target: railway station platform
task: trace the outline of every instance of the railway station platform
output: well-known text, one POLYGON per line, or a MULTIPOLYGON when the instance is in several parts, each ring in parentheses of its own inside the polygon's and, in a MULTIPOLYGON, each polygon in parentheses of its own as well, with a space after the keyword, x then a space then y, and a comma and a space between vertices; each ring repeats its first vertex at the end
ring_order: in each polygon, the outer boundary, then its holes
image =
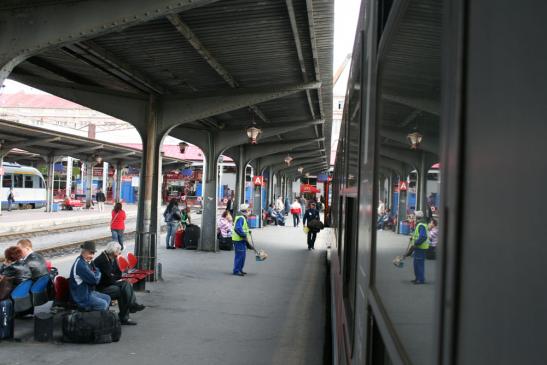
MULTIPOLYGON (((1 343, 2 357, 0 363, 43 364, 77 364, 81 365, 114 364, 192 364, 253 364, 323 364, 324 344, 331 340, 325 338, 326 299, 326 240, 329 232, 323 231, 318 235, 315 251, 307 251, 306 237, 301 228, 270 226, 252 231, 255 244, 268 252, 269 258, 263 262, 256 262, 252 253, 248 251, 245 269, 248 274, 245 278, 231 275, 234 251, 209 252, 182 250, 166 250, 164 245, 158 245, 159 259, 163 267, 163 280, 147 284, 147 293, 137 293, 139 301, 148 307, 143 311, 131 316, 139 325, 122 327, 121 342, 105 345, 80 345, 60 343, 60 325, 56 329, 56 343, 35 343, 32 338, 33 320, 16 320, 16 337, 21 341, 1 343)), ((52 259, 61 275, 67 275, 76 254, 52 259)), ((128 251, 133 251, 133 242, 128 242, 128 251)))

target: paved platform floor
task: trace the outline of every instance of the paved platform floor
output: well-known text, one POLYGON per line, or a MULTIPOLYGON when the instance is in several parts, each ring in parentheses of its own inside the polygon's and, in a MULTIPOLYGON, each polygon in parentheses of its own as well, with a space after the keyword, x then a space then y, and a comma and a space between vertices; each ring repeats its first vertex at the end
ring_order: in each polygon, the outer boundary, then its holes
POLYGON ((416 285, 410 282, 414 279, 412 256, 406 259, 402 268, 395 267, 392 262, 395 256, 404 254, 408 245, 409 236, 399 235, 389 231, 377 231, 377 256, 375 281, 377 290, 390 319, 407 353, 414 364, 425 365, 433 364, 432 351, 434 344, 434 313, 436 266, 436 260, 426 260, 425 265, 426 285, 416 285))
MULTIPOLYGON (((131 316, 138 322, 138 326, 124 327, 121 341, 117 344, 97 345, 79 345, 56 342, 45 344, 34 342, 31 337, 32 320, 17 320, 16 337, 22 337, 22 342, 1 342, 0 364, 74 364, 83 365, 114 364, 175 364, 204 365, 225 364, 243 365, 278 364, 322 364, 325 338, 325 315, 326 249, 321 232, 314 252, 306 249, 306 237, 300 228, 288 227, 267 227, 253 231, 256 245, 266 250, 270 256, 266 261, 257 263, 249 250, 245 269, 249 274, 245 277, 231 276, 233 252, 208 253, 183 250, 166 250, 163 244, 159 246, 159 258, 163 265, 163 281, 146 286, 150 293, 138 293, 139 301, 146 305, 147 309, 131 316)), ((74 257, 59 258, 54 263, 66 276, 74 257)))

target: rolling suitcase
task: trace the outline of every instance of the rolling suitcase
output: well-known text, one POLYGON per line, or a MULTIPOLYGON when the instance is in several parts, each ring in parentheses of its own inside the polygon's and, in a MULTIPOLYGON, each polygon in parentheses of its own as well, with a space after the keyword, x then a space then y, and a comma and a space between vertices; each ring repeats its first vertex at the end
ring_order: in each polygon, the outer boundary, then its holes
POLYGON ((200 227, 192 224, 188 224, 185 230, 184 237, 184 248, 187 249, 197 249, 200 236, 200 227))
POLYGON ((175 248, 179 248, 180 249, 184 248, 184 237, 185 231, 181 229, 176 231, 175 236, 174 242, 175 248))
POLYGON ((13 302, 9 299, 5 299, 7 300, 0 301, 0 340, 5 339, 9 339, 13 338, 14 332, 14 309, 13 302))

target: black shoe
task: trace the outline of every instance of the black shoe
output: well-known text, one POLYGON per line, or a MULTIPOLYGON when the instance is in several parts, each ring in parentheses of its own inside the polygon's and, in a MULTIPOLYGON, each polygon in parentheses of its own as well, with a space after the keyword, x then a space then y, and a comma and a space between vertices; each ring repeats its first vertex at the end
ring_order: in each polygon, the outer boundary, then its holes
POLYGON ((244 275, 248 274, 246 272, 242 271, 240 272, 244 275))
POLYGON ((121 321, 121 325, 137 325, 137 322, 134 321, 130 319, 126 319, 128 320, 121 321))
POLYGON ((311 249, 309 246, 308 248, 309 252, 311 249))
POLYGON ((236 272, 238 273, 234 273, 233 275, 239 276, 243 276, 245 275, 241 272, 236 272))
POLYGON ((136 313, 136 312, 144 310, 146 307, 144 305, 138 304, 136 304, 132 306, 131 307, 129 311, 131 312, 129 313, 136 313))

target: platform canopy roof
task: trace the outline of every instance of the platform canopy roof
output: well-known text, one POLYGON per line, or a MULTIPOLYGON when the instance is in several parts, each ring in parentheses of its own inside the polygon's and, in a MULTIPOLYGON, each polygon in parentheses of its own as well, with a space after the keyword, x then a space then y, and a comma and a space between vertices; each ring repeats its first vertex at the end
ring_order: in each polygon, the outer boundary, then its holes
MULTIPOLYGON (((168 133, 182 139, 194 129, 218 134, 239 129, 242 135, 251 123, 263 129, 278 127, 276 134, 265 135, 258 143, 279 143, 279 152, 285 152, 284 144, 291 141, 316 138, 315 144, 295 148, 294 152, 314 150, 319 151, 317 160, 329 166, 332 102, 333 0, 115 0, 103 1, 3 0, 0 5, 0 18, 15 19, 34 25, 22 32, 32 31, 45 42, 29 49, 30 55, 15 66, 8 77, 134 124, 143 134, 146 129, 146 108, 151 98, 167 108, 162 112, 166 125, 176 127, 168 133), (240 99, 226 105, 222 103, 235 95, 241 95, 240 99), (201 102, 209 97, 221 102, 217 105, 201 102), (176 132, 182 122, 185 132, 176 132), (305 127, 294 129, 297 124, 305 127)), ((25 33, 17 41, 26 42, 25 33)))
MULTIPOLYGON (((121 162, 125 165, 137 166, 141 164, 142 150, 138 148, 129 147, 51 130, 4 120, 0 120, 0 154, 4 156, 4 161, 17 162, 29 162, 35 160, 44 160, 49 157, 54 157, 58 159, 69 156, 85 161, 106 162, 114 164, 121 162)), ((191 161, 172 157, 164 156, 163 161, 164 166, 172 166, 191 165, 191 161)))

